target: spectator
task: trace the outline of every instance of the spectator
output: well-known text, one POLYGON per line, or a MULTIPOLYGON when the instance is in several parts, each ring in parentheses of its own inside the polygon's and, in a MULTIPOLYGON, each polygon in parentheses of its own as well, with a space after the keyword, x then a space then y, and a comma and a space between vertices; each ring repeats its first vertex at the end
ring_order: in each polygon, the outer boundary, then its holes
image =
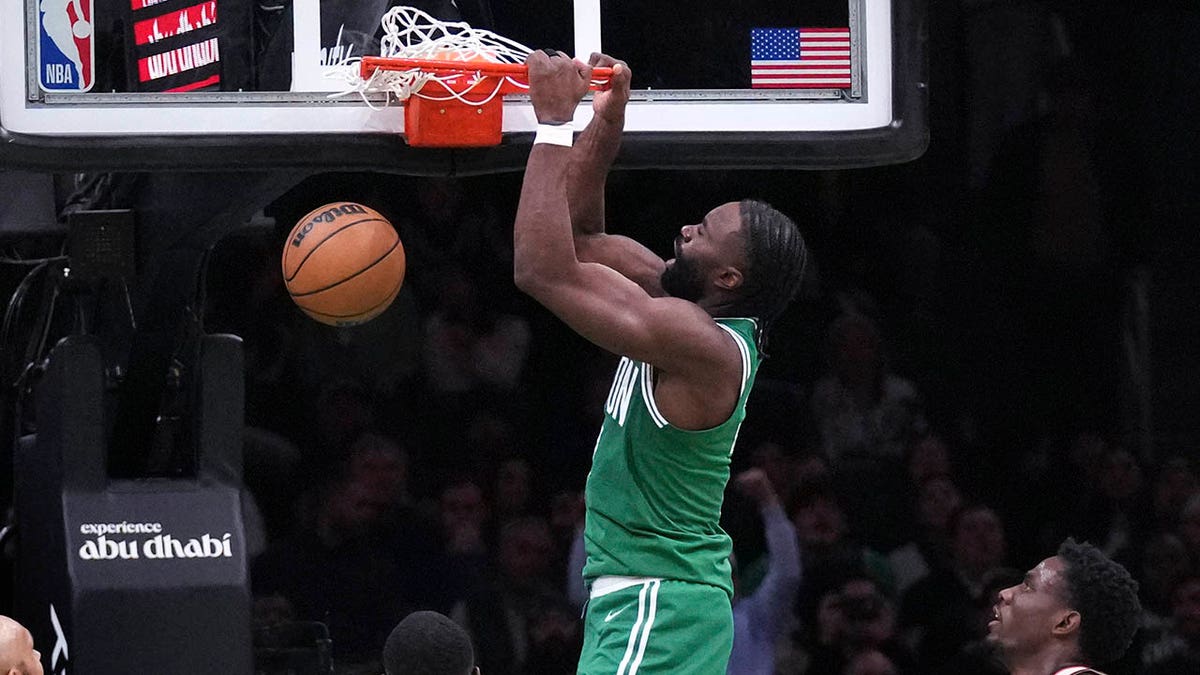
POLYGON ((916 496, 915 512, 916 530, 913 539, 888 553, 888 558, 896 578, 897 593, 901 595, 935 569, 944 569, 950 565, 950 547, 949 524, 952 517, 962 506, 962 495, 950 475, 934 474, 926 477, 919 485, 916 496))
POLYGON ((582 625, 579 619, 579 612, 570 605, 563 603, 561 597, 547 597, 531 616, 528 629, 529 649, 525 672, 541 675, 574 675, 582 646, 582 625))
POLYGON ((389 635, 383 648, 383 662, 386 675, 479 675, 470 638, 461 627, 443 615, 430 611, 419 611, 408 615, 398 623, 389 635))
POLYGON ((1141 604, 1144 611, 1143 626, 1152 630, 1156 628, 1171 615, 1173 603, 1172 595, 1180 582, 1189 574, 1189 562, 1187 549, 1181 538, 1171 532, 1164 532, 1150 539, 1141 554, 1140 569, 1138 574, 1141 604))
POLYGON ((375 427, 376 417, 375 403, 369 391, 359 381, 348 379, 337 379, 324 382, 316 399, 312 424, 313 434, 304 450, 308 453, 309 467, 320 472, 327 468, 330 462, 345 461, 351 446, 362 434, 375 427))
POLYGON ((1189 499, 1200 493, 1200 482, 1190 464, 1184 457, 1173 457, 1162 463, 1155 477, 1152 489, 1156 528, 1160 530, 1171 530, 1178 526, 1183 509, 1189 499))
MULTIPOLYGON (((806 675, 843 675, 859 657, 872 652, 881 652, 900 672, 912 672, 912 658, 897 638, 894 605, 881 591, 877 583, 866 574, 851 572, 839 583, 834 584, 823 593, 811 618, 816 628, 811 661, 806 675)), ((870 665, 859 661, 859 667, 870 665)), ((864 661, 879 661, 868 657, 864 661)))
POLYGON ((846 578, 847 570, 864 571, 873 579, 881 579, 880 585, 890 592, 893 584, 889 565, 884 557, 854 540, 847 528, 845 516, 836 494, 827 480, 817 477, 800 486, 789 507, 789 512, 797 532, 804 574, 797 596, 795 615, 800 624, 800 632, 793 633, 794 639, 785 649, 796 652, 783 657, 784 664, 792 669, 794 663, 806 657, 803 653, 815 647, 817 638, 815 618, 819 615, 818 608, 823 596, 837 587, 846 578))
MULTIPOLYGON (((495 202, 480 184, 469 185, 461 179, 452 177, 420 178, 409 188, 416 198, 408 203, 409 208, 396 215, 394 221, 402 235, 412 270, 441 270, 453 265, 461 265, 486 288, 511 287, 512 253, 512 234, 502 223, 509 221, 496 213, 493 206, 495 202)), ((415 273, 412 282, 423 301, 438 295, 436 274, 415 273)))
POLYGON ((6 616, 0 616, 0 671, 7 675, 42 675, 41 654, 35 649, 31 633, 21 624, 6 616))
POLYGON ((848 530, 844 513, 837 496, 826 481, 818 481, 801 487, 789 511, 796 529, 802 557, 802 566, 805 571, 799 594, 799 603, 811 605, 815 602, 815 595, 831 582, 841 578, 847 569, 868 569, 875 578, 882 579, 889 592, 893 586, 890 569, 886 559, 878 553, 854 540, 848 530))
POLYGON ((815 384, 811 405, 822 448, 831 462, 839 494, 852 528, 864 543, 880 550, 889 550, 905 541, 903 454, 910 437, 925 430, 921 401, 914 386, 909 382, 889 372, 883 352, 882 340, 875 323, 865 315, 850 313, 835 319, 829 330, 831 371, 815 384))
POLYGON ((1173 590, 1169 624, 1156 639, 1146 645, 1142 657, 1142 663, 1147 675, 1173 675, 1177 673, 1200 673, 1200 574, 1192 573, 1181 580, 1173 590))
POLYGON ((774 494, 785 497, 792 493, 796 486, 797 472, 794 459, 786 453, 783 445, 775 441, 767 440, 756 445, 750 455, 750 462, 751 466, 762 470, 768 477, 772 484, 774 494))
POLYGON ((389 547, 381 545, 376 533, 390 507, 369 483, 343 463, 310 497, 317 505, 310 520, 290 535, 274 543, 254 561, 252 568, 252 588, 256 598, 279 596, 290 604, 290 612, 297 620, 326 622, 333 641, 335 655, 341 663, 373 658, 387 633, 404 611, 409 600, 406 584, 414 582, 399 569, 389 547))
POLYGON ((919 436, 908 446, 906 456, 906 470, 908 479, 911 485, 917 486, 923 484, 926 479, 940 475, 950 475, 952 471, 952 460, 949 446, 943 438, 933 433, 919 436))
POLYGON ((972 623, 979 627, 980 638, 968 643, 932 675, 958 675, 962 673, 971 673, 975 675, 1009 675, 989 640, 987 626, 994 617, 994 608, 998 604, 1000 591, 1020 583, 1025 575, 1015 568, 1001 567, 992 570, 986 574, 983 596, 987 601, 980 603, 972 623))
POLYGON ((986 506, 974 504, 961 508, 951 521, 951 567, 935 570, 911 587, 903 598, 900 621, 908 644, 915 649, 922 673, 933 673, 969 643, 985 636, 985 627, 979 619, 982 609, 988 606, 990 599, 985 595, 988 573, 1004 565, 1007 554, 1003 525, 995 512, 986 506))
POLYGON ((528 460, 520 457, 511 457, 500 462, 495 470, 492 485, 491 503, 496 520, 502 522, 531 514, 534 502, 532 469, 528 460))
POLYGON ((1101 455, 1095 487, 1087 495, 1068 524, 1071 532, 1091 541, 1106 555, 1127 567, 1136 568, 1137 552, 1141 550, 1150 531, 1153 512, 1143 480, 1142 470, 1135 458, 1127 451, 1118 447, 1106 447, 1101 455))
POLYGON ((439 521, 442 537, 442 544, 438 567, 442 576, 438 606, 451 607, 455 602, 475 594, 484 583, 488 567, 489 547, 486 528, 489 522, 489 509, 480 486, 467 478, 453 481, 442 490, 439 501, 439 521))
MULTIPOLYGON (((546 608, 565 606, 567 601, 554 588, 550 580, 553 544, 547 523, 542 518, 526 517, 506 523, 500 531, 495 560, 495 569, 485 577, 483 584, 455 605, 450 616, 467 629, 477 649, 480 665, 489 673, 518 675, 530 671, 530 660, 534 646, 531 631, 546 608)), ((547 640, 554 631, 554 626, 542 626, 545 631, 540 637, 547 640)), ((566 664, 572 673, 578 656, 577 651, 566 664)), ((548 648, 540 657, 551 657, 556 650, 548 648)), ((550 647, 544 640, 541 647, 550 647)))
POLYGON ((423 360, 428 383, 435 393, 451 396, 480 392, 511 393, 519 383, 529 352, 531 332, 526 320, 514 315, 499 312, 496 306, 482 298, 477 283, 460 268, 450 267, 441 272, 437 305, 425 321, 423 360))
POLYGON ((579 558, 579 565, 575 565, 573 556, 583 556, 582 534, 585 510, 584 497, 581 491, 565 489, 555 493, 551 499, 549 521, 555 544, 555 568, 567 571, 562 586, 571 604, 580 609, 586 596, 581 575, 582 557, 579 558))
POLYGON ((923 431, 925 426, 921 402, 915 387, 908 381, 888 372, 880 334, 874 322, 861 314, 849 313, 835 319, 829 330, 831 371, 816 383, 811 403, 813 415, 819 430, 823 450, 835 466, 852 457, 879 459, 883 458, 900 459, 907 439, 915 432, 923 431))
MULTIPOLYGON (((752 593, 740 596, 741 587, 736 589, 733 609, 734 625, 734 640, 727 672, 731 674, 770 675, 775 672, 774 655, 775 644, 784 627, 801 579, 800 553, 795 530, 786 515, 766 473, 760 469, 751 469, 737 476, 733 484, 754 502, 760 510, 767 539, 768 568, 764 579, 752 593)), ((734 580, 739 580, 735 571, 734 580)))

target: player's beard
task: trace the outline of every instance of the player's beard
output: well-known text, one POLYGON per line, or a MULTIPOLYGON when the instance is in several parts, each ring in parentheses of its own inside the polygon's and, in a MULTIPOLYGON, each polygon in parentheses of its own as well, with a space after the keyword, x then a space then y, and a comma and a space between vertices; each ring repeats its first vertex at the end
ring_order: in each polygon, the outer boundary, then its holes
POLYGON ((665 268, 660 277, 660 282, 663 289, 670 296, 696 302, 702 297, 704 288, 703 277, 699 268, 693 261, 678 253, 678 246, 676 246, 677 254, 672 265, 665 268))

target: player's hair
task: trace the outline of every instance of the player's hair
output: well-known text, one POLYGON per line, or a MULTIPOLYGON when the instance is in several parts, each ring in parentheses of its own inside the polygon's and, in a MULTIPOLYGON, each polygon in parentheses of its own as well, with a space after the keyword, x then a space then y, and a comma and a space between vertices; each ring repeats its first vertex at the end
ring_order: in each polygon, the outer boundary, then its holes
POLYGON ((806 244, 796 224, 788 217, 767 203, 752 199, 744 199, 739 204, 747 261, 743 276, 742 294, 735 306, 738 315, 757 318, 759 323, 756 340, 761 351, 765 347, 766 339, 773 323, 783 312, 799 290, 804 274, 808 253, 806 244))
POLYGON ((446 616, 434 611, 420 611, 410 614, 397 624, 387 639, 383 651, 383 664, 387 675, 468 675, 473 672, 475 665, 474 653, 470 638, 463 629, 446 616))
POLYGON ((1056 554, 1065 562, 1066 600, 1068 606, 1080 613, 1079 647, 1083 660, 1089 664, 1100 665, 1119 659, 1130 646, 1138 627, 1141 611, 1138 595, 1138 584, 1125 568, 1088 543, 1079 543, 1068 537, 1059 548, 1056 554))

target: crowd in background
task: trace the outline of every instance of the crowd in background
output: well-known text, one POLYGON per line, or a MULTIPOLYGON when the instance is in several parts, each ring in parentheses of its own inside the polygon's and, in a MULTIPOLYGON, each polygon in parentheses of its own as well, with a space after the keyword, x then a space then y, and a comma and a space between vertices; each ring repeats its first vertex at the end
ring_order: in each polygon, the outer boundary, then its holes
MULTIPOLYGON (((1124 326, 1128 281, 1148 265, 1164 280, 1195 237, 1177 239, 1190 204, 1178 189, 1191 174, 1162 171, 1169 143, 1170 103, 1151 111, 1132 92, 1152 71, 1164 82, 1184 66, 1146 67, 1182 39, 1163 27, 1193 25, 1184 9, 1127 10, 1103 2, 1081 11, 1066 3, 930 3, 931 147, 922 159, 904 166, 841 172, 617 172, 609 182, 608 227, 666 253, 677 230, 717 203, 749 196, 767 200, 796 219, 815 254, 801 297, 776 326, 733 460, 734 485, 728 495, 722 523, 734 540, 739 610, 780 566, 779 528, 790 528, 800 554, 800 581, 771 586, 786 589, 775 612, 746 612, 759 654, 735 651, 731 672, 761 664, 764 643, 781 674, 999 672, 982 642, 996 590, 1015 583, 1067 535, 1091 542, 1127 566, 1141 583, 1144 625, 1127 657, 1107 670, 1116 674, 1200 672, 1200 491, 1194 446, 1145 434, 1124 326), (1149 51, 1131 62, 1103 36, 1115 25, 1149 51), (1153 111, 1158 126, 1133 124, 1153 111)), ((427 608, 444 612, 469 630, 483 673, 571 673, 580 642, 579 534, 582 490, 614 362, 516 292, 511 282, 510 234, 520 174, 454 179, 332 174, 311 179, 268 208, 276 228, 228 237, 214 257, 207 328, 244 335, 247 354, 247 484, 262 519, 252 578, 260 623, 292 618, 328 624, 341 669, 369 668, 387 632, 406 611, 427 608), (390 311, 360 328, 330 328, 308 320, 289 302, 278 275, 278 242, 297 217, 320 203, 343 199, 365 202, 393 220, 409 255, 409 279, 390 311)), ((1166 389, 1152 397, 1159 410, 1186 405, 1183 389, 1166 389)), ((1158 305, 1184 322, 1194 315, 1165 294, 1158 305)), ((1160 332, 1160 353, 1181 347, 1175 331, 1160 332)))
MULTIPOLYGON (((1200 673, 1200 468, 1188 435, 1148 437, 1122 330, 1128 281, 1150 268, 1160 282, 1195 285, 1195 148, 1187 102, 1196 97, 1187 49, 1200 22, 1187 3, 1093 3, 930 1, 930 149, 911 165, 838 172, 617 172, 609 182, 609 231, 633 236, 663 254, 679 229, 723 201, 760 197, 796 218, 814 254, 805 287, 772 335, 736 451, 722 522, 734 541, 737 595, 753 645, 736 645, 731 671, 773 660, 779 673, 847 674, 999 672, 982 642, 996 590, 1015 583, 1067 535, 1091 542, 1128 567, 1140 584, 1144 627, 1113 675, 1200 673), (786 563, 786 538, 798 545, 799 576, 786 563), (772 588, 770 612, 753 600, 772 588)), ((483 674, 572 672, 580 644, 582 490, 616 358, 591 347, 512 287, 511 232, 520 174, 451 179, 341 174, 314 176, 265 209, 275 227, 235 231, 218 244, 209 267, 205 330, 242 335, 246 357, 245 482, 256 627, 318 622, 327 627, 340 673, 376 673, 384 640, 400 619, 417 609, 436 609, 468 629, 483 674), (364 326, 334 329, 306 318, 286 296, 278 255, 288 229, 308 209, 335 200, 361 201, 394 223, 408 254, 408 278, 391 308, 364 326)), ((1159 426, 1181 428, 1196 388, 1171 386, 1196 377, 1194 294, 1159 295, 1160 326, 1157 353, 1176 355, 1153 397, 1159 426)))
MULTIPOLYGON (((289 619, 327 624, 340 668, 368 673, 390 628, 410 611, 433 608, 467 628, 484 673, 572 673, 580 643, 582 490, 614 363, 516 291, 511 282, 510 234, 518 175, 461 180, 327 175, 314 178, 271 207, 279 226, 229 237, 214 254, 207 329, 245 336, 247 404, 246 483, 260 519, 251 518, 252 580, 260 626, 289 619), (388 312, 362 327, 333 328, 305 318, 285 294, 276 254, 283 229, 314 204, 336 197, 363 200, 391 217, 407 249, 410 270, 404 289, 388 312)), ((854 176, 846 174, 616 174, 609 198, 610 231, 629 233, 660 247, 707 206, 684 195, 754 194, 775 201, 798 219, 817 255, 806 289, 767 343, 767 356, 733 460, 734 483, 759 469, 799 548, 801 573, 763 620, 778 673, 927 673, 995 670, 983 642, 996 591, 1014 584, 1068 534, 1091 542, 1127 566, 1141 582, 1145 628, 1118 673, 1189 673, 1200 661, 1200 483, 1192 455, 1138 456, 1104 400, 1113 390, 1089 391, 1104 373, 1090 370, 1088 352, 1116 337, 1071 327, 1079 350, 1057 354, 1078 375, 1027 373, 1024 380, 985 383, 1045 357, 1045 344, 976 372, 954 370, 946 357, 990 354, 989 344, 963 345, 979 332, 966 322, 992 308, 946 303, 941 258, 910 253, 946 247, 928 227, 893 233, 891 243, 906 255, 888 263, 855 248, 882 244, 841 238, 861 224, 832 218, 857 207, 837 201, 854 176)), ((739 597, 750 597, 780 557, 769 550, 764 492, 730 488, 722 523, 734 538, 739 597)), ((1056 327, 1011 329, 1009 339, 1066 339, 1056 327)), ((1077 297, 1091 312, 1102 304, 1103 291, 1077 297)))

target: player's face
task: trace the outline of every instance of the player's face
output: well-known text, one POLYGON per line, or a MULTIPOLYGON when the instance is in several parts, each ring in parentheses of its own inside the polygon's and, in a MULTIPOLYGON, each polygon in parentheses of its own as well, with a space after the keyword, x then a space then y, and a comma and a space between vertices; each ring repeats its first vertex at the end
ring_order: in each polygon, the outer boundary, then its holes
POLYGON ((1072 612, 1066 605, 1066 595, 1065 564, 1058 556, 1044 560, 1026 574, 1024 580, 1018 584, 1000 591, 997 602, 993 609, 993 619, 988 625, 988 641, 999 648, 1008 659, 1018 655, 1035 653, 1045 644, 1052 639, 1056 629, 1062 629, 1063 623, 1072 612))
POLYGON ((729 202, 710 211, 699 224, 687 225, 682 228, 674 243, 675 257, 668 261, 661 277, 662 287, 668 294, 695 302, 704 296, 709 284, 714 282, 726 268, 744 268, 745 248, 739 202, 729 202))

